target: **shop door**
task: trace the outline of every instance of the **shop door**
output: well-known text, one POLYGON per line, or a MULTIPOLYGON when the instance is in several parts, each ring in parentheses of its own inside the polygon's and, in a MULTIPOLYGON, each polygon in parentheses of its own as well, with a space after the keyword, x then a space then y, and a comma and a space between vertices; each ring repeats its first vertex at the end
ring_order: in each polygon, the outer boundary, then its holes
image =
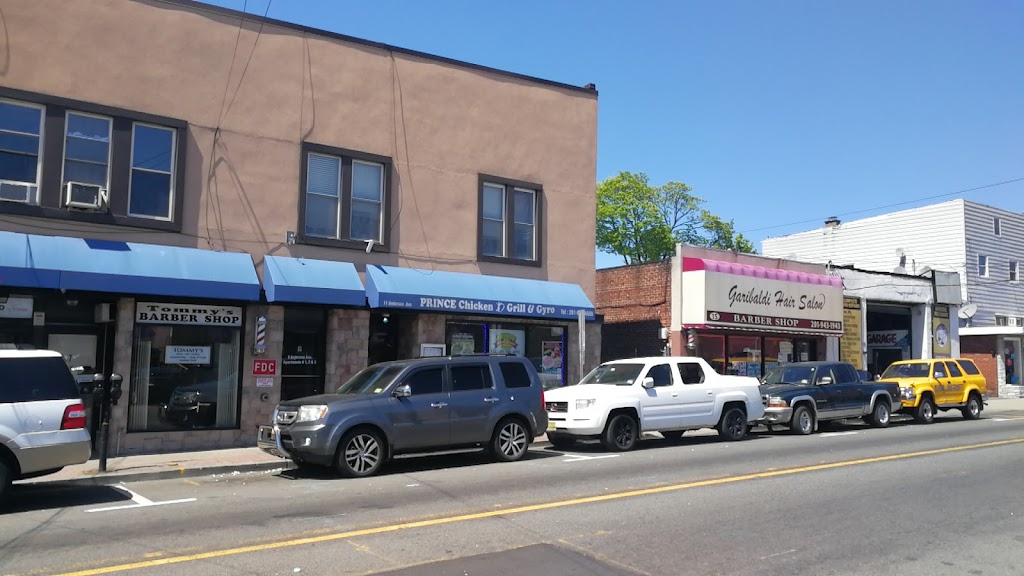
POLYGON ((281 401, 321 394, 325 391, 326 314, 323 309, 288 307, 285 312, 282 362, 281 401))
POLYGON ((372 365, 381 362, 398 360, 398 325, 399 317, 385 313, 371 313, 370 320, 368 351, 368 364, 372 365))

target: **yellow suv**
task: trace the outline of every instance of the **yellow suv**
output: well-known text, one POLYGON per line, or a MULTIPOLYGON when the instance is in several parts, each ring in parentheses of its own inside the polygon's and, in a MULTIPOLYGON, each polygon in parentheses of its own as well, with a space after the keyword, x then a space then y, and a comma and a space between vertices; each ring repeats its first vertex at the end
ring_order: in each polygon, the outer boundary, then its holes
POLYGON ((891 364, 881 376, 881 381, 899 383, 902 403, 900 413, 909 414, 919 423, 932 423, 938 410, 959 409, 966 420, 978 419, 987 401, 986 390, 986 380, 974 362, 968 359, 921 359, 901 361, 891 364))

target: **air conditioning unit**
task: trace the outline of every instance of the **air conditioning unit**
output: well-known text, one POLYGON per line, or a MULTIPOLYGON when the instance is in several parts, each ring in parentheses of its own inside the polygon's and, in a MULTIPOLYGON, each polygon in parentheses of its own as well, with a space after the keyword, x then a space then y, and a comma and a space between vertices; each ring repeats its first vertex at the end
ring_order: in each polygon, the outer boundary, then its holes
POLYGON ((65 184, 65 204, 68 208, 72 208, 88 210, 98 210, 105 207, 107 203, 107 190, 100 185, 70 181, 65 184))
POLYGON ((1022 323, 1022 319, 1019 317, 1009 317, 1007 320, 1007 325, 1013 327, 1021 327, 1024 323, 1022 323))
POLYGON ((29 202, 35 186, 21 182, 5 180, 0 179, 0 200, 12 202, 25 203, 29 202))

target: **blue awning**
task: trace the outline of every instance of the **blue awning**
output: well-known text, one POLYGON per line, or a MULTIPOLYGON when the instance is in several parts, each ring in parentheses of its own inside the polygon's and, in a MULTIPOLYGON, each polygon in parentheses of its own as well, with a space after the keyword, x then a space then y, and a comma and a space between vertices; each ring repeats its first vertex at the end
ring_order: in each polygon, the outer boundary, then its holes
POLYGON ((6 233, 0 233, 0 285, 123 293, 130 294, 259 301, 260 286, 252 260, 248 254, 210 251, 206 250, 129 242, 6 233))
POLYGON ((352 263, 272 256, 266 256, 264 260, 264 287, 268 302, 299 302, 334 305, 364 306, 366 302, 366 293, 355 267, 352 263))
POLYGON ((594 307, 580 287, 574 284, 463 273, 421 270, 410 268, 370 265, 366 272, 367 295, 371 308, 396 308, 472 314, 568 319, 577 320, 577 311, 582 310, 590 321, 594 319, 594 307))

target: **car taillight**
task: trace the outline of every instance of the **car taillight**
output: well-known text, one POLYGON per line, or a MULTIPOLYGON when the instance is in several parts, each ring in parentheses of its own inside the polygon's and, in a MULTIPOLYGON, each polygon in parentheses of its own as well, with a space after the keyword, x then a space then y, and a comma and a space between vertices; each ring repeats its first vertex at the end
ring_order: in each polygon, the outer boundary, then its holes
POLYGON ((86 409, 83 403, 78 403, 69 406, 65 409, 61 424, 61 429, 74 429, 85 428, 86 424, 86 409))

